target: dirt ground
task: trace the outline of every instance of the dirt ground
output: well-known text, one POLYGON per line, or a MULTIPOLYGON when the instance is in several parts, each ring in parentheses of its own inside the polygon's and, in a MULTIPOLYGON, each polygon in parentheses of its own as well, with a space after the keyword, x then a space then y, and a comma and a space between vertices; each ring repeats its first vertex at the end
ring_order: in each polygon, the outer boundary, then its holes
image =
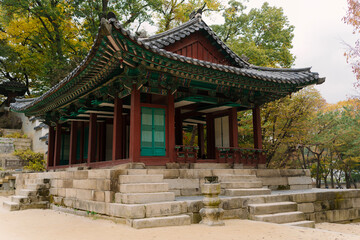
POLYGON ((244 220, 225 220, 225 226, 219 227, 212 227, 196 224, 188 226, 168 227, 135 230, 123 224, 117 224, 110 221, 78 216, 50 210, 28 210, 11 212, 7 211, 2 208, 2 201, 7 198, 0 197, 0 239, 17 240, 83 240, 92 240, 123 239, 130 240, 137 239, 146 240, 151 239, 162 240, 193 239, 200 240, 204 239, 208 240, 223 239, 230 240, 234 239, 259 240, 274 239, 285 240, 293 240, 308 239, 314 240, 318 239, 325 240, 360 240, 360 225, 354 224, 330 224, 326 223, 317 225, 317 229, 301 228, 244 220))

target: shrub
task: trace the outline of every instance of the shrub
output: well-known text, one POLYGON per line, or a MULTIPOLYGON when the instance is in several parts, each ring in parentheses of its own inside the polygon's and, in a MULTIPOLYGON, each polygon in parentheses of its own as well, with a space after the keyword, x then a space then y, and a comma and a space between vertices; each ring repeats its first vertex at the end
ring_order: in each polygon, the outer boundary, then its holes
POLYGON ((18 132, 14 132, 14 133, 3 136, 6 138, 27 138, 27 135, 24 134, 24 135, 18 132))
POLYGON ((14 154, 20 158, 20 160, 27 162, 27 165, 25 166, 24 167, 25 170, 40 171, 44 171, 45 169, 45 162, 43 158, 43 154, 39 153, 36 153, 29 149, 25 149, 27 150, 15 150, 14 154))

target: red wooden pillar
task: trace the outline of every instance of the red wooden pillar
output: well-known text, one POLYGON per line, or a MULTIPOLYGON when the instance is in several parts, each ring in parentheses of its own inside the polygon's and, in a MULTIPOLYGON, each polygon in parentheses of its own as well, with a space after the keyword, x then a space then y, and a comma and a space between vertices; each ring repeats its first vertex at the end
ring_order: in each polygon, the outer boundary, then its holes
POLYGON ((55 139, 55 131, 53 126, 49 126, 48 143, 47 163, 47 165, 48 169, 49 167, 54 166, 54 157, 55 139))
POLYGON ((206 121, 207 139, 207 158, 210 159, 214 159, 216 158, 215 153, 215 133, 214 118, 211 114, 207 114, 206 117, 206 121))
POLYGON ((122 101, 120 98, 116 97, 114 101, 114 109, 113 130, 113 139, 112 156, 112 160, 115 161, 115 160, 123 158, 123 130, 122 101))
POLYGON ((204 153, 204 125, 202 124, 197 124, 198 130, 198 144, 199 150, 198 155, 200 159, 203 157, 204 153))
POLYGON ((99 122, 100 135, 99 133, 100 137, 99 138, 100 140, 98 144, 100 145, 99 154, 99 161, 105 161, 106 147, 106 124, 105 122, 101 122, 100 124, 99 122))
POLYGON ((179 108, 178 107, 175 111, 175 144, 178 145, 183 145, 183 135, 182 126, 181 109, 179 108))
POLYGON ((175 113, 174 96, 172 95, 168 95, 168 139, 168 148, 169 158, 169 162, 174 162, 175 160, 175 113))
POLYGON ((139 161, 141 144, 140 145, 141 131, 141 115, 140 96, 140 92, 136 87, 136 85, 133 85, 133 87, 131 95, 131 100, 130 121, 130 130, 129 157, 132 162, 136 162, 139 161))
POLYGON ((84 139, 85 129, 84 122, 80 122, 80 147, 79 145, 80 150, 80 154, 79 163, 84 163, 84 145, 85 143, 84 139))
POLYGON ((55 138, 54 159, 54 167, 59 165, 60 164, 60 160, 61 142, 61 124, 57 123, 56 125, 55 138))
POLYGON ((96 139, 97 141, 96 135, 97 115, 94 113, 90 113, 89 130, 88 149, 88 164, 96 161, 96 154, 95 156, 96 150, 96 139))
POLYGON ((258 107, 254 107, 252 111, 253 119, 253 124, 254 142, 254 148, 257 149, 262 149, 262 140, 261 127, 261 123, 260 108, 258 107))
POLYGON ((230 109, 229 114, 229 131, 230 143, 230 147, 238 147, 238 128, 237 113, 237 109, 238 108, 234 107, 230 109))
POLYGON ((77 144, 77 130, 78 124, 76 121, 72 121, 71 123, 70 134, 70 142, 69 159, 69 165, 75 164, 77 163, 76 160, 77 144))

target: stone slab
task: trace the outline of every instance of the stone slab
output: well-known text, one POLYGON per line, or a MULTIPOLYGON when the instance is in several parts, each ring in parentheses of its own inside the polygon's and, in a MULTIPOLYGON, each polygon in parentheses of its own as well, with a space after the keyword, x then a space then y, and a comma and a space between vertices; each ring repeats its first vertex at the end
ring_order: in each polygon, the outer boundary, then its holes
POLYGON ((132 221, 132 227, 137 228, 135 229, 148 228, 158 227, 169 226, 176 226, 189 225, 191 224, 191 220, 190 216, 186 215, 179 215, 177 216, 159 217, 153 218, 137 219, 132 221))

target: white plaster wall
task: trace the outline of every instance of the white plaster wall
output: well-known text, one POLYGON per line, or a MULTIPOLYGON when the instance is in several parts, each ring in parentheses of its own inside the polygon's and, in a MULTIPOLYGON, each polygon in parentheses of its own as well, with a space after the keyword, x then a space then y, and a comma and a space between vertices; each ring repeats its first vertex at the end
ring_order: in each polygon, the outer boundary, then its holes
POLYGON ((23 124, 22 125, 22 130, 23 134, 26 134, 32 141, 32 150, 35 152, 43 153, 44 154, 46 153, 48 148, 45 140, 39 140, 39 138, 43 136, 47 133, 48 133, 48 129, 46 129, 34 130, 34 127, 38 126, 41 122, 37 120, 33 121, 34 122, 29 121, 29 118, 27 117, 22 113, 12 113, 15 115, 20 118, 21 118, 23 124))

